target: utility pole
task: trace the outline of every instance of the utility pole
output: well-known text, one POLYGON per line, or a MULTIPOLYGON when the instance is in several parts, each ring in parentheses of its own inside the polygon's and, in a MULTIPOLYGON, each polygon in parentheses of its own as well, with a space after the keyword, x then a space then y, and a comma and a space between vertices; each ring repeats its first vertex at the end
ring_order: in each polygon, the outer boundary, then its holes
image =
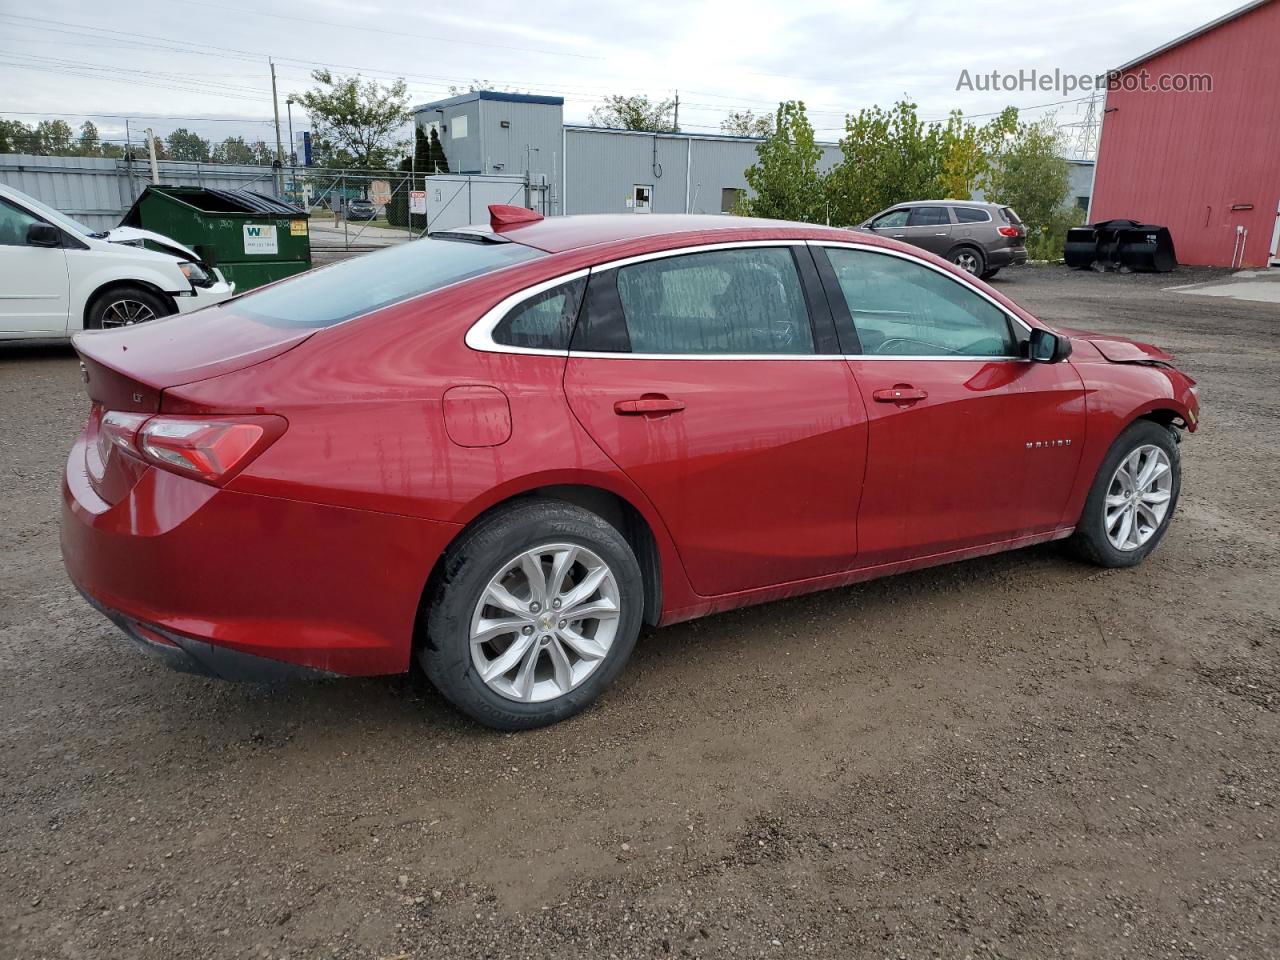
POLYGON ((678 89, 675 91, 674 108, 674 132, 678 133, 680 129, 679 124, 679 103, 680 105, 678 89))
POLYGON ((297 203, 297 180, 296 165, 297 161, 296 144, 293 131, 291 107, 294 100, 290 96, 286 101, 288 120, 288 129, 290 148, 289 156, 290 162, 290 197, 297 203))
POLYGON ((273 60, 269 59, 273 98, 274 121, 276 140, 276 194, 278 198, 283 194, 282 183, 283 152, 277 92, 276 73, 273 60))
POLYGON ((155 138, 153 128, 146 128, 145 133, 146 133, 152 183, 157 185, 159 181, 157 158, 155 148, 155 138))

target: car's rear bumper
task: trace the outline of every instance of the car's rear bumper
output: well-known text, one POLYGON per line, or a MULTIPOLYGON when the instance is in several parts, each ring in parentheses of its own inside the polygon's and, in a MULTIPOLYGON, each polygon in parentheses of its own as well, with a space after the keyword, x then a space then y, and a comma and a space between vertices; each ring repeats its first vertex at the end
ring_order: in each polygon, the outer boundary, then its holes
POLYGON ((994 268, 1025 264, 1028 258, 1026 247, 1006 247, 992 250, 988 252, 987 262, 989 267, 994 268))
POLYGON ((72 449, 64 482, 61 536, 64 563, 75 586, 130 635, 178 667, 223 676, 270 678, 298 673, 360 675, 396 673, 408 670, 418 605, 432 565, 459 528, 454 524, 231 491, 149 468, 126 497, 112 506, 97 496, 84 469, 84 438, 72 449))

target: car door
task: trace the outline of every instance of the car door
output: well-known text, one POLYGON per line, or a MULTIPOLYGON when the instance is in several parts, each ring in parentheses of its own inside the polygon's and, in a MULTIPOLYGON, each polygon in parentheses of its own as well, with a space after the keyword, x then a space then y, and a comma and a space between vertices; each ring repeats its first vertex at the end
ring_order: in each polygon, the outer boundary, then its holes
POLYGON ((65 251, 60 247, 32 246, 27 239, 29 226, 46 221, 0 197, 0 334, 25 334, 57 336, 65 334, 67 329, 69 290, 68 269, 65 251))
POLYGON ((1001 542, 1060 529, 1080 455, 1086 416, 1083 383, 1071 363, 1036 363, 1022 357, 1029 329, 994 300, 941 268, 904 254, 842 244, 815 250, 869 420, 868 462, 859 518, 860 563, 881 563, 1001 542))
POLYGON ((949 252, 952 242, 951 234, 953 229, 949 207, 941 206, 918 206, 911 208, 904 236, 899 237, 907 242, 941 256, 949 252))
POLYGON ((848 570, 857 552, 856 519, 866 446, 866 415, 839 349, 811 256, 804 245, 765 241, 733 246, 717 245, 644 256, 593 269, 566 366, 564 388, 572 411, 603 450, 644 492, 667 525, 695 591, 708 597, 848 570))

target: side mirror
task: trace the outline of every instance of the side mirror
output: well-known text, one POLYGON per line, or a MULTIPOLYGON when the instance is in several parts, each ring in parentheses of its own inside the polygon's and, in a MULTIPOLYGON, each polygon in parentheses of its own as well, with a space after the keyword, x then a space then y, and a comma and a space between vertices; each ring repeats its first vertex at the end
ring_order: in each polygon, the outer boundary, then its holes
POLYGON ((61 233, 57 227, 44 223, 33 223, 28 226, 26 241, 28 245, 39 247, 61 247, 61 233))
POLYGON ((1071 355, 1072 349, 1070 338, 1037 327, 1032 329, 1028 345, 1028 358, 1034 362, 1049 363, 1055 363, 1065 360, 1071 355))

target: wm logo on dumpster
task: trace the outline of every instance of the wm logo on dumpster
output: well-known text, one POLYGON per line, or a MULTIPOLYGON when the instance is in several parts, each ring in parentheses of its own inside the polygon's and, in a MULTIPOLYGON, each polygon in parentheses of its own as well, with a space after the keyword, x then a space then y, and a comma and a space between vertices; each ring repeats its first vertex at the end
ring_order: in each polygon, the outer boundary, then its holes
POLYGON ((276 226, 269 224, 243 224, 243 247, 245 255, 275 255, 279 253, 276 226))

